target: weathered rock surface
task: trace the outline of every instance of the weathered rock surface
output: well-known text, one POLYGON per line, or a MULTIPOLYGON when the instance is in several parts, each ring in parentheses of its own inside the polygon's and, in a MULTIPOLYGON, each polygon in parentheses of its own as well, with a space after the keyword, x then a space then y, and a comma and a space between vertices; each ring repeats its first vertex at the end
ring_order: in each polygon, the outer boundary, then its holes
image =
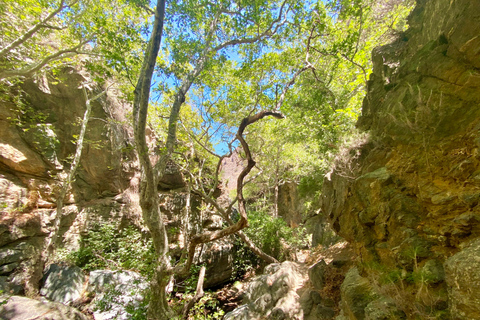
POLYGON ((52 301, 68 304, 76 300, 80 299, 83 293, 86 280, 86 276, 81 268, 75 266, 69 267, 64 267, 54 264, 52 264, 47 267, 44 277, 43 285, 39 293, 52 301))
POLYGON ((74 308, 66 306, 60 303, 42 301, 16 296, 11 296, 11 297, 0 299, 1 302, 6 298, 6 303, 0 306, 0 319, 5 320, 33 320, 31 319, 40 320, 88 320, 89 318, 74 308))
POLYGON ((480 287, 480 239, 477 239, 466 247, 461 251, 446 260, 445 265, 445 273, 446 281, 448 285, 450 309, 454 319, 475 319, 480 318, 480 287))
POLYGON ((272 264, 266 267, 264 274, 253 279, 250 283, 244 297, 244 305, 225 315, 224 319, 229 320, 238 319, 247 320, 262 319, 267 316, 270 319, 303 319, 303 311, 300 302, 300 297, 297 292, 307 279, 307 270, 303 265, 296 263, 287 261, 282 263, 272 264))
MULTIPOLYGON (((85 72, 66 67, 58 76, 60 81, 52 81, 47 76, 34 80, 25 80, 17 90, 22 92, 18 98, 21 103, 15 104, 4 99, 0 105, 0 125, 2 129, 0 135, 0 250, 5 257, 0 263, 0 276, 5 276, 8 286, 3 288, 6 292, 19 293, 25 290, 27 294, 36 292, 42 271, 37 269, 39 256, 44 245, 44 238, 52 228, 59 182, 54 176, 69 166, 69 158, 76 149, 72 142, 79 131, 78 119, 82 118, 86 107, 84 94, 81 85, 88 82, 93 90, 87 90, 89 95, 99 92, 103 89, 93 84, 85 72)), ((77 176, 65 201, 66 205, 61 218, 60 239, 74 225, 67 236, 67 245, 74 247, 79 238, 92 222, 87 224, 85 216, 105 222, 116 216, 111 212, 128 211, 117 208, 137 205, 130 199, 114 199, 130 187, 129 181, 135 170, 131 145, 131 131, 124 125, 126 105, 114 97, 111 89, 106 95, 92 103, 92 118, 89 123, 80 166, 77 176), (104 203, 103 211, 98 213, 99 201, 104 203), (81 212, 85 213, 84 218, 76 219, 81 212)))
POLYGON ((207 266, 206 271, 206 278, 204 283, 204 287, 207 288, 215 287, 231 280, 233 275, 234 249, 234 242, 232 238, 228 237, 208 243, 200 247, 198 251, 199 256, 197 261, 199 265, 205 264, 207 266))
POLYGON ((95 293, 96 295, 89 308, 93 313, 95 319, 110 320, 126 320, 131 319, 132 315, 128 312, 133 312, 141 307, 144 296, 144 292, 148 287, 146 280, 136 272, 128 271, 123 271, 95 270, 90 273, 87 291, 95 293))
POLYGON ((292 182, 287 183, 283 184, 278 187, 278 198, 277 202, 278 210, 278 215, 284 219, 287 224, 293 228, 299 226, 302 222, 302 215, 303 205, 298 194, 298 187, 296 183, 292 182))
POLYGON ((352 268, 346 275, 344 281, 341 286, 341 296, 342 298, 341 305, 343 313, 350 319, 365 319, 365 309, 369 303, 376 299, 375 293, 368 279, 361 277, 357 268, 352 268))
POLYGON ((0 275, 2 280, 0 282, 0 290, 10 294, 21 294, 26 291, 28 293, 39 284, 36 283, 39 279, 34 276, 35 272, 35 267, 38 263, 45 233, 42 229, 40 218, 38 214, 12 212, 3 212, 0 218, 0 275))
MULTIPOLYGON (((419 1, 409 20, 410 29, 392 44, 375 49, 373 53, 374 68, 368 84, 368 91, 357 127, 369 132, 369 136, 352 148, 343 159, 339 159, 335 169, 325 181, 323 195, 323 212, 337 233, 352 243, 357 254, 362 276, 379 284, 380 290, 387 294, 409 319, 415 314, 422 319, 432 317, 444 319, 478 319, 480 305, 475 294, 457 286, 454 281, 470 280, 463 282, 469 288, 477 279, 474 275, 480 273, 480 267, 472 258, 468 264, 459 261, 468 254, 475 256, 477 251, 473 247, 463 248, 464 244, 480 237, 480 156, 480 135, 478 130, 480 123, 480 72, 480 5, 468 0, 419 1)), ((371 313, 352 310, 346 305, 340 319, 379 318, 371 313)), ((371 301, 357 306, 366 310, 371 301)))

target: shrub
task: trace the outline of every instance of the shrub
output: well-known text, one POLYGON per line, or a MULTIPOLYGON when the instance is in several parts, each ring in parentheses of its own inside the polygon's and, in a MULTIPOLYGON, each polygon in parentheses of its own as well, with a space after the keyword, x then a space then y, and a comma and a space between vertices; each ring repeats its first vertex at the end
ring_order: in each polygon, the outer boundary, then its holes
POLYGON ((245 231, 249 238, 260 248, 266 253, 280 260, 285 260, 294 255, 296 250, 303 246, 305 246, 308 242, 305 229, 298 227, 294 229, 290 228, 282 218, 272 216, 267 213, 258 211, 254 211, 249 213, 248 217, 249 221, 249 227, 245 231))
POLYGON ((153 274, 155 258, 154 249, 151 239, 146 238, 143 234, 133 227, 129 226, 118 231, 112 224, 106 224, 102 225, 97 225, 89 231, 87 235, 81 239, 80 249, 69 254, 69 259, 82 268, 89 271, 97 269, 108 269, 115 270, 119 269, 134 270, 148 277, 153 274))

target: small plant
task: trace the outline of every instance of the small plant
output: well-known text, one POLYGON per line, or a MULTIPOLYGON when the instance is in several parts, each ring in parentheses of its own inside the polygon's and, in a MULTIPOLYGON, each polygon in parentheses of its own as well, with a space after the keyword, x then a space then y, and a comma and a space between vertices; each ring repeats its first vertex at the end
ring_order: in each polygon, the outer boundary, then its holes
POLYGON ((116 288, 115 285, 107 285, 104 292, 101 295, 95 302, 95 310, 103 312, 112 310, 115 306, 119 306, 123 307, 128 315, 130 320, 147 320, 147 311, 148 303, 150 299, 150 289, 143 290, 139 289, 135 289, 130 292, 131 296, 140 295, 144 298, 140 301, 129 300, 126 304, 124 300, 119 298, 120 297, 125 294, 116 288))
POLYGON ((232 280, 241 279, 247 275, 252 273, 261 263, 260 259, 247 247, 245 245, 239 237, 235 235, 235 241, 234 245, 235 249, 235 257, 233 263, 232 280))
POLYGON ((419 265, 416 256, 412 256, 413 262, 413 269, 389 268, 379 263, 371 263, 364 266, 368 269, 371 276, 372 283, 376 284, 376 288, 379 293, 392 299, 395 303, 397 307, 408 315, 415 315, 423 319, 448 319, 448 312, 446 309, 446 291, 440 280, 440 278, 419 265))
POLYGON ((219 306, 219 302, 216 298, 214 294, 210 292, 206 292, 204 296, 195 305, 190 311, 188 318, 190 320, 213 320, 222 319, 224 312, 219 306))

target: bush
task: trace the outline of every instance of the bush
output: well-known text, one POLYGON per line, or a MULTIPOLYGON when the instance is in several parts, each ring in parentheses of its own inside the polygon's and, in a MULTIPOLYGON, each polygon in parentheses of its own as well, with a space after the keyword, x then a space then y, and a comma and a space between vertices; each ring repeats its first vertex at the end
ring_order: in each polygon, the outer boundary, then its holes
POLYGON ((294 255, 297 249, 307 244, 306 230, 300 227, 294 229, 290 228, 282 218, 274 217, 264 212, 254 211, 248 214, 249 226, 245 231, 249 238, 260 248, 266 253, 281 261, 291 258, 292 253, 294 255))
POLYGON ((137 271, 143 275, 149 277, 153 274, 155 258, 154 248, 151 239, 147 239, 144 235, 132 226, 129 226, 119 231, 111 224, 105 224, 103 225, 96 225, 86 236, 82 238, 80 248, 78 251, 70 253, 68 258, 75 264, 88 271, 99 269, 109 269, 114 270, 121 269, 137 271))

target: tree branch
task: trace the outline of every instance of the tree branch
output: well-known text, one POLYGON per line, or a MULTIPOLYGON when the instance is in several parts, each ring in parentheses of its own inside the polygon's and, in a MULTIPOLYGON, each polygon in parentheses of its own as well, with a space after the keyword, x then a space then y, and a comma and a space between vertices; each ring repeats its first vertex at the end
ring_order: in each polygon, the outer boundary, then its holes
POLYGON ((41 61, 36 64, 19 70, 11 70, 13 71, 8 70, 0 71, 0 79, 5 79, 17 76, 28 76, 36 72, 52 61, 59 60, 65 58, 74 56, 77 54, 77 50, 91 39, 85 40, 80 43, 74 47, 67 49, 61 50, 53 54, 46 57, 41 61))
POLYGON ((57 206, 53 221, 53 228, 47 238, 44 252, 42 253, 41 264, 45 264, 55 250, 56 243, 60 227, 64 200, 70 186, 75 177, 80 161, 84 144, 83 142, 86 133, 87 125, 89 121, 92 107, 91 108, 91 103, 107 93, 110 86, 103 91, 92 98, 88 98, 88 95, 84 85, 82 88, 85 99, 86 109, 81 125, 80 131, 76 145, 76 149, 70 169, 63 172, 60 191, 57 197, 57 206))
POLYGON ((227 41, 215 47, 214 47, 212 51, 217 52, 227 47, 242 44, 248 44, 253 43, 259 41, 276 33, 278 29, 286 22, 286 19, 283 20, 282 23, 278 23, 281 21, 283 15, 283 11, 285 7, 287 0, 284 0, 280 8, 279 14, 277 18, 260 34, 255 37, 246 38, 227 41), (273 27, 275 29, 272 31, 273 27))
MULTIPOLYGON (((244 178, 250 173, 251 169, 255 166, 255 162, 252 157, 249 147, 243 136, 243 133, 247 126, 252 124, 268 116, 271 116, 278 119, 285 118, 281 113, 269 111, 262 111, 254 115, 246 117, 242 120, 236 135, 242 146, 246 155, 247 161, 247 165, 238 176, 237 181, 237 196, 240 218, 236 223, 232 223, 227 227, 221 230, 209 231, 193 236, 189 242, 187 260, 184 266, 178 266, 175 269, 175 273, 181 275, 187 275, 194 258, 196 246, 199 244, 207 243, 235 233, 248 226, 248 219, 246 209, 246 202, 243 195, 244 178)), ((207 197, 212 205, 218 209, 221 209, 219 205, 209 197, 207 197)), ((231 221, 223 209, 221 211, 223 216, 226 217, 227 221, 231 221)), ((264 255, 270 258, 270 261, 276 261, 275 259, 265 254, 264 255)), ((257 248, 257 252, 262 253, 262 251, 257 248)), ((250 241, 249 246, 254 244, 250 241)), ((201 192, 202 197, 206 196, 201 192)))
POLYGON ((73 4, 65 5, 65 0, 60 0, 60 3, 57 9, 52 12, 44 19, 29 29, 26 33, 10 44, 1 50, 0 51, 0 58, 5 56, 9 52, 22 44, 30 38, 39 30, 43 28, 48 28, 47 22, 53 18, 64 9, 73 4))
POLYGON ((205 272, 206 270, 205 266, 202 266, 200 270, 195 294, 193 298, 184 306, 182 313, 184 319, 188 319, 188 314, 190 310, 195 304, 197 302, 204 296, 203 285, 205 276, 205 272))

